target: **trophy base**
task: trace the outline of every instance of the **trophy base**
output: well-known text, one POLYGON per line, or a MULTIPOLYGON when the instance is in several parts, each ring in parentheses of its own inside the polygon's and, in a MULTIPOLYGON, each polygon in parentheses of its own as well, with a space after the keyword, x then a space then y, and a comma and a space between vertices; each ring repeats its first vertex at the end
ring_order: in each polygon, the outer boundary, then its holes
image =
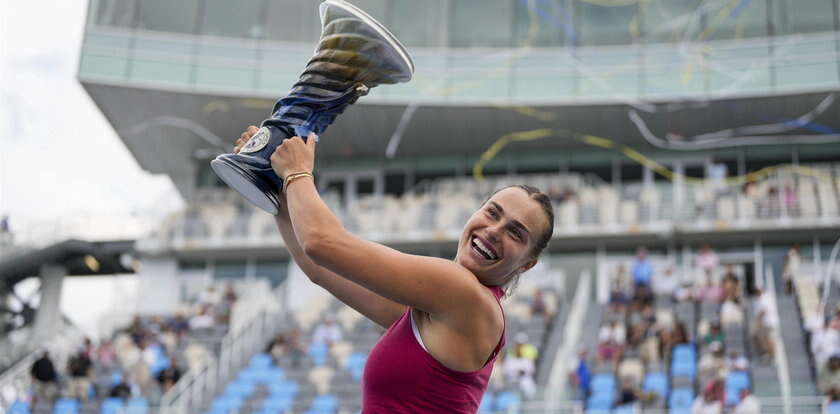
POLYGON ((211 162, 211 167, 214 171, 228 186, 236 191, 251 203, 257 207, 273 215, 279 214, 279 199, 278 192, 280 187, 274 184, 271 179, 267 179, 264 174, 274 174, 269 167, 269 172, 252 169, 243 159, 247 158, 257 158, 231 154, 222 154, 211 162), (242 160, 235 159, 242 158, 242 160))

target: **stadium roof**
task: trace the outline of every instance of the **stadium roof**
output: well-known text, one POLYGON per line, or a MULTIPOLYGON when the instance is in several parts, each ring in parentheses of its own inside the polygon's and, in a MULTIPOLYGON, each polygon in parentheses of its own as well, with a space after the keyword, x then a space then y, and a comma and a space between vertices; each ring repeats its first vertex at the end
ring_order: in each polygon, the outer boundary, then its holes
MULTIPOLYGON (((711 101, 686 100, 658 104, 640 103, 523 107, 485 105, 477 106, 420 105, 407 122, 395 154, 396 158, 451 155, 478 156, 501 137, 514 132, 548 128, 558 132, 545 139, 516 143, 505 150, 528 152, 592 147, 593 143, 570 137, 569 131, 604 138, 643 152, 717 149, 720 144, 780 144, 840 142, 840 102, 834 102, 834 90, 798 94, 754 97, 733 97, 711 101)), ((208 158, 228 148, 247 125, 258 124, 268 115, 274 103, 270 100, 183 91, 138 88, 82 81, 85 87, 142 167, 150 172, 168 174, 182 192, 189 191, 195 172, 195 158, 208 158)), ((406 111, 406 105, 364 104, 364 99, 350 107, 327 132, 318 149, 319 159, 341 161, 365 159, 387 161, 386 149, 406 111)))
POLYGON ((102 275, 124 273, 134 273, 132 266, 124 266, 121 259, 122 254, 134 252, 134 240, 120 241, 92 242, 70 239, 44 248, 16 253, 0 259, 0 280, 9 285, 13 285, 23 279, 40 275, 42 266, 49 265, 57 265, 66 267, 68 275, 77 276, 102 275))

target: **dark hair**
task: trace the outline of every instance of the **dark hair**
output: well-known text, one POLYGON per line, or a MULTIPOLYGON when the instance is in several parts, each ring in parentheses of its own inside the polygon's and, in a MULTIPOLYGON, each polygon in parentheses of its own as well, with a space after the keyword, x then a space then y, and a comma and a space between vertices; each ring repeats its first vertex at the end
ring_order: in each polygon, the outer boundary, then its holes
POLYGON ((510 188, 518 188, 525 191, 529 196, 529 198, 539 203, 548 220, 548 225, 546 229, 537 240, 536 244, 532 253, 536 259, 548 245, 553 235, 554 227, 554 212, 551 200, 547 195, 535 187, 522 184, 517 185, 512 185, 500 188, 491 193, 487 198, 482 205, 486 204, 492 196, 503 190, 510 188))

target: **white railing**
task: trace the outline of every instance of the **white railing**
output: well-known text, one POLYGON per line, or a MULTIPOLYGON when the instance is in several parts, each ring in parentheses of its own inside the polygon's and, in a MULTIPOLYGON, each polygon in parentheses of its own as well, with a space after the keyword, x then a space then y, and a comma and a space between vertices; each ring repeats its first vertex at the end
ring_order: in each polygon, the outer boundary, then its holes
MULTIPOLYGON (((549 378, 547 390, 565 390, 567 378, 566 368, 569 364, 570 358, 574 358, 583 323, 588 305, 591 301, 591 293, 592 277, 590 272, 586 270, 581 274, 570 312, 564 328, 563 342, 551 366, 551 374, 549 378)), ((561 407, 563 397, 559 391, 546 394, 547 407, 552 413, 561 407)))
MULTIPOLYGON (((788 362, 784 343, 780 331, 780 323, 773 331, 773 340, 775 343, 775 361, 780 384, 781 394, 781 406, 783 414, 792 414, 791 386, 788 362)), ((764 287, 771 296, 773 305, 771 311, 776 314, 771 316, 779 322, 778 307, 774 277, 772 266, 767 266, 764 277, 765 280, 764 287)))
MULTIPOLYGON (((165 414, 190 414, 198 412, 226 383, 230 381, 247 362, 251 356, 261 351, 272 337, 276 335, 286 320, 284 306, 277 306, 267 311, 262 311, 257 314, 249 321, 241 324, 239 329, 230 331, 222 340, 220 353, 217 358, 211 359, 199 367, 190 370, 178 381, 174 387, 161 398, 161 412, 165 414)), ((282 285, 273 291, 274 296, 278 298, 282 285)))

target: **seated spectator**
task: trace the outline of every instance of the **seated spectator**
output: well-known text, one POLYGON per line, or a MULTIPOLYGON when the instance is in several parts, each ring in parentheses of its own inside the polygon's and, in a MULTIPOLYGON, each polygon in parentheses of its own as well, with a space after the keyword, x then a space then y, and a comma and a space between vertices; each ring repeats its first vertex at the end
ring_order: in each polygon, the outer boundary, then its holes
POLYGON ((654 303, 655 298, 651 286, 648 284, 640 284, 636 286, 632 300, 632 310, 640 310, 644 309, 648 307, 652 308, 654 303))
POLYGON ((722 301, 731 301, 740 304, 741 302, 741 295, 740 282, 737 276, 731 266, 729 266, 726 273, 723 278, 722 283, 722 301))
POLYGON ((609 303, 608 303, 610 311, 614 313, 624 313, 630 305, 630 298, 624 286, 620 281, 616 281, 613 285, 613 288, 610 293, 609 303))
POLYGON ((343 332, 340 326, 336 323, 335 316, 329 313, 325 318, 324 322, 321 323, 315 328, 313 333, 312 344, 325 344, 329 346, 336 342, 341 341, 343 337, 343 332))
POLYGON ((530 303, 530 311, 532 317, 538 316, 543 318, 547 320, 550 317, 549 310, 544 298, 542 289, 536 289, 530 303))
POLYGON ((726 363, 726 366, 729 372, 748 371, 750 366, 748 359, 741 355, 736 351, 731 351, 728 356, 726 363))
POLYGON ((126 383, 124 379, 121 379, 119 383, 115 384, 109 391, 108 396, 112 398, 119 398, 125 400, 129 399, 131 397, 132 393, 131 387, 126 383))
POLYGON ((631 281, 627 271, 626 267, 623 263, 619 263, 616 268, 616 272, 613 278, 613 284, 620 284, 625 287, 629 287, 631 285, 631 281))
POLYGON ((703 302, 720 302, 723 296, 723 292, 722 287, 714 282, 713 275, 711 270, 705 269, 705 283, 697 289, 694 296, 696 301, 703 302))
POLYGON ((811 348, 815 361, 817 367, 825 366, 830 357, 840 350, 840 330, 832 328, 830 320, 823 320, 821 328, 816 328, 812 331, 811 342, 811 348))
POLYGON ((696 267, 699 267, 704 274, 713 274, 714 270, 719 266, 719 259, 716 253, 712 249, 710 245, 706 244, 701 247, 695 260, 696 267))
POLYGON ((162 370, 158 374, 157 379, 161 387, 163 394, 169 391, 181 377, 182 373, 178 365, 177 360, 173 359, 170 363, 168 367, 162 370))
POLYGON ((721 342, 712 342, 709 346, 707 351, 701 357, 698 363, 698 373, 702 381, 704 379, 713 379, 725 376, 727 368, 727 361, 725 358, 725 353, 721 342))
POLYGON ((702 341, 703 345, 709 345, 715 342, 720 343, 720 344, 724 343, 725 338, 724 334, 721 329, 721 326, 719 322, 713 322, 709 324, 709 329, 707 333, 703 336, 702 341))
POLYGON ((626 331, 623 325, 616 320, 611 320, 608 324, 603 326, 599 332, 598 338, 599 342, 597 350, 597 355, 600 362, 617 362, 620 358, 626 339, 626 331))
POLYGON ((68 360, 67 371, 70 377, 68 396, 83 401, 87 401, 91 382, 90 379, 92 372, 92 362, 84 352, 79 352, 68 360))
POLYGON ((198 314, 189 319, 189 326, 191 330, 199 330, 211 328, 214 326, 216 321, 212 313, 212 307, 208 305, 202 305, 200 310, 198 314))
POLYGON ((646 286, 650 286, 653 273, 653 267, 648 258, 648 253, 647 249, 643 247, 639 247, 637 250, 637 257, 633 264, 632 271, 633 281, 636 288, 642 285, 646 286))
POLYGON ((97 348, 95 354, 96 354, 95 359, 98 364, 107 369, 115 367, 116 363, 116 353, 112 343, 110 340, 106 339, 107 340, 103 340, 97 348))
POLYGON ((736 301, 726 300, 722 303, 720 312, 721 324, 725 326, 742 326, 744 317, 743 310, 740 304, 736 301))
POLYGON ((508 355, 505 359, 503 367, 507 383, 512 384, 516 384, 526 398, 533 398, 536 393, 536 384, 534 379, 535 369, 534 360, 523 355, 524 348, 520 346, 516 348, 514 353, 508 355))
POLYGON ((818 377, 818 386, 822 393, 828 393, 833 389, 840 389, 840 353, 829 358, 825 366, 821 368, 818 377))
POLYGON ((167 327, 173 332, 180 338, 184 335, 189 332, 190 326, 189 322, 183 313, 179 312, 167 322, 167 327))
POLYGON ((655 276, 653 280, 653 291, 657 296, 670 297, 674 297, 679 287, 679 281, 674 272, 674 267, 669 265, 664 271, 664 272, 655 276))
POLYGON ((637 386, 635 382, 627 378, 623 378, 621 381, 618 397, 615 402, 615 406, 620 406, 624 405, 633 404, 640 400, 640 391, 637 386))
POLYGON ((533 361, 537 360, 539 351, 536 346, 530 343, 528 336, 525 332, 520 332, 516 334, 514 341, 514 345, 511 350, 511 353, 515 354, 519 354, 523 357, 529 359, 533 361))
POLYGON ((300 366, 300 362, 306 353, 305 348, 300 339, 300 332, 296 327, 284 333, 278 334, 271 342, 265 352, 269 354, 274 358, 275 362, 278 362, 282 356, 286 355, 290 356, 292 367, 296 368, 300 366))
POLYGON ((752 394, 749 388, 743 388, 740 392, 740 400, 738 404, 734 408, 733 414, 761 414, 761 404, 757 397, 752 394))
POLYGON ((696 398, 692 406, 691 413, 694 414, 722 414, 723 410, 723 405, 716 395, 714 391, 708 390, 704 390, 704 392, 696 398))
POLYGON ((222 295, 218 292, 213 284, 210 284, 205 291, 204 291, 199 295, 198 302, 199 305, 214 307, 220 303, 222 299, 222 295))
POLYGON ((577 399, 584 400, 588 397, 590 389, 590 383, 592 375, 587 359, 588 355, 588 351, 584 348, 578 350, 578 358, 572 361, 569 371, 569 383, 577 387, 577 399))
POLYGON ((687 302, 693 300, 694 293, 693 291, 691 282, 685 280, 681 285, 676 291, 674 295, 674 299, 678 302, 687 302))
POLYGON ((33 405, 40 401, 51 403, 58 397, 59 393, 58 377, 53 363, 48 351, 44 350, 40 358, 35 361, 30 370, 30 374, 32 379, 33 395, 33 405))

